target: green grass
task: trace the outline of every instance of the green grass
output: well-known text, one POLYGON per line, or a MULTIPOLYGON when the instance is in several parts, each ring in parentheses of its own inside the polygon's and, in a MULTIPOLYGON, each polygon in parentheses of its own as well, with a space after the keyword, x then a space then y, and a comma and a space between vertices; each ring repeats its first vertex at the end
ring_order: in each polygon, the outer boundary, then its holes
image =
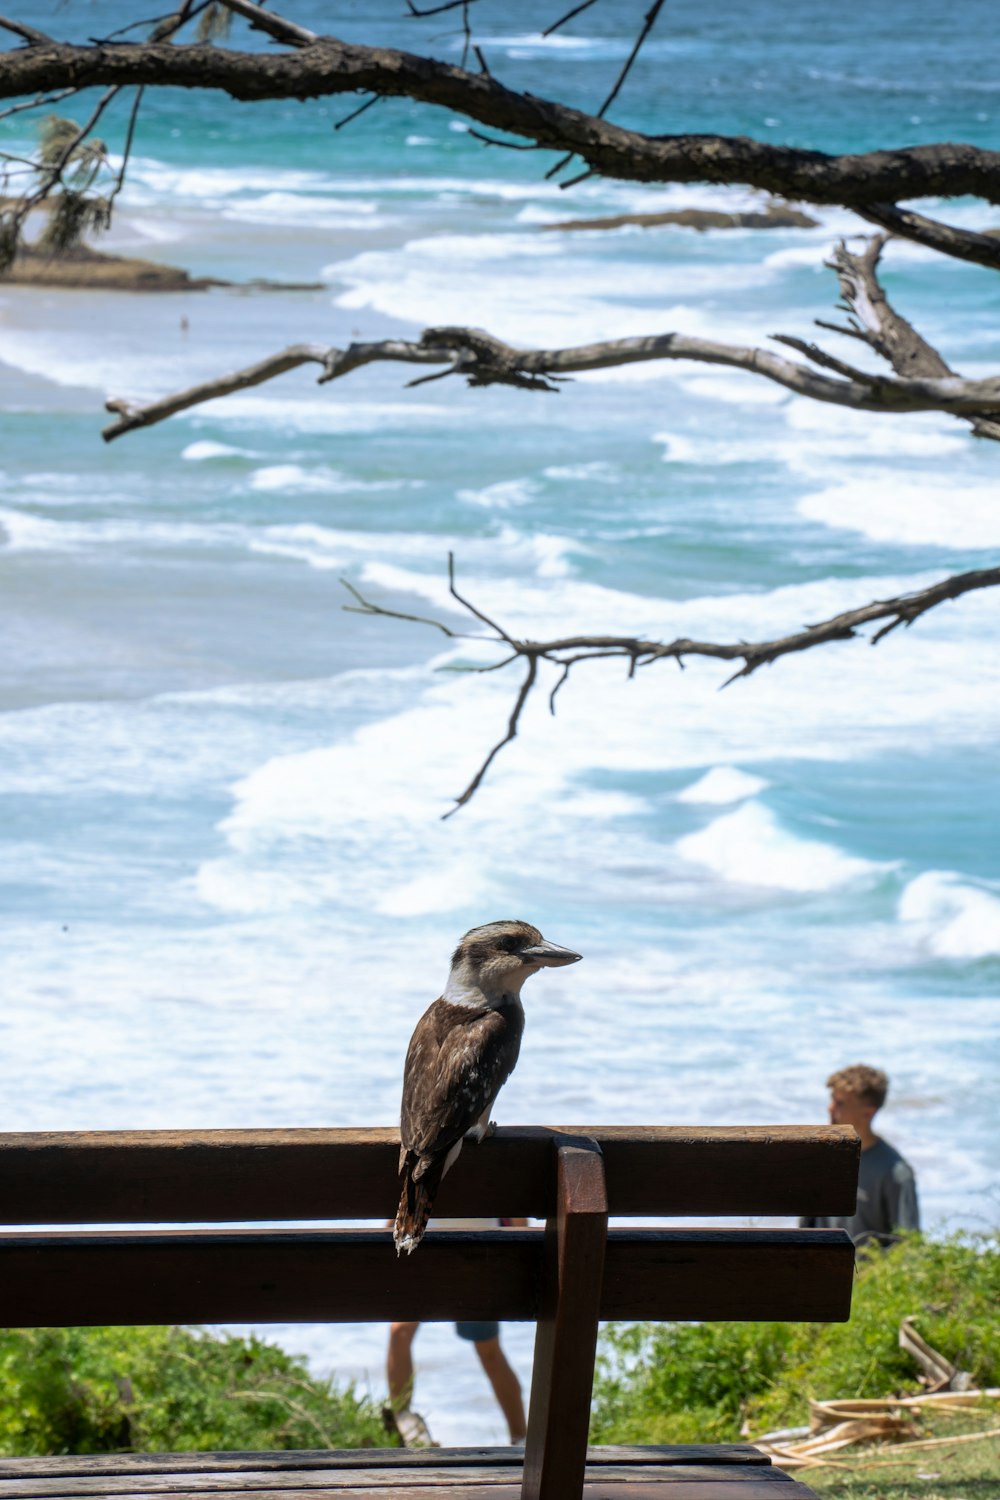
POLYGON ((0 1453, 5 1455, 91 1453, 121 1450, 168 1451, 388 1446, 379 1411, 367 1397, 309 1374, 305 1361, 259 1339, 210 1334, 193 1327, 109 1328, 0 1330, 0 1453))
POLYGON ((912 1235, 886 1253, 876 1251, 860 1256, 850 1323, 833 1325, 746 1323, 620 1325, 606 1331, 600 1352, 591 1431, 592 1442, 703 1442, 737 1440, 743 1435, 807 1422, 809 1398, 873 1397, 920 1390, 915 1365, 898 1347, 898 1329, 903 1316, 913 1315, 919 1333, 961 1369, 970 1371, 978 1385, 1000 1385, 1000 1345, 996 1311, 1000 1304, 1000 1234, 931 1241, 912 1235))

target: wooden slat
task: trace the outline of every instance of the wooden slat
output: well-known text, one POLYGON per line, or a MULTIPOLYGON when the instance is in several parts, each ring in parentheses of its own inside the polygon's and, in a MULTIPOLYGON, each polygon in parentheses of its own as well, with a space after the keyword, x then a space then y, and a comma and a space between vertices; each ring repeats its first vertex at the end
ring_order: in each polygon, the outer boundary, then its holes
POLYGON ((601 1308, 602 1319, 797 1321, 841 1322, 849 1320, 856 1248, 844 1230, 748 1230, 636 1230, 609 1234, 601 1308))
POLYGON ((544 1274, 537 1327, 524 1464, 522 1500, 566 1500, 581 1493, 584 1475, 607 1233, 608 1207, 602 1154, 595 1142, 583 1138, 576 1142, 559 1142, 556 1153, 558 1210, 546 1226, 544 1274))
MULTIPOLYGON (((170 1453, 139 1452, 13 1457, 0 1456, 0 1479, 100 1475, 140 1476, 147 1473, 237 1473, 241 1471, 381 1468, 397 1471, 402 1481, 411 1470, 474 1466, 478 1469, 521 1464, 522 1452, 507 1446, 476 1448, 229 1451, 170 1453)), ((713 1465, 770 1466, 771 1459, 751 1444, 741 1443, 679 1445, 596 1445, 587 1448, 587 1464, 589 1471, 612 1465, 673 1467, 713 1465)))
MULTIPOLYGON (((584 1487, 584 1500, 817 1500, 812 1491, 791 1482, 776 1493, 774 1487, 741 1478, 739 1482, 696 1480, 674 1481, 657 1479, 619 1482, 600 1480, 584 1487)), ((406 1484, 392 1491, 393 1496, 403 1500, 478 1500, 485 1494, 492 1500, 518 1500, 521 1488, 515 1483, 492 1486, 485 1489, 477 1482, 453 1484, 446 1478, 438 1482, 421 1485, 406 1484)), ((385 1500, 386 1489, 363 1484, 340 1493, 351 1500, 385 1500)), ((290 1485, 287 1489, 271 1492, 271 1500, 316 1500, 316 1492, 290 1485)), ((172 1492, 172 1500, 206 1500, 204 1491, 184 1489, 172 1492)), ((254 1489, 227 1491, 226 1500, 254 1500, 261 1493, 254 1489)), ((73 1500, 74 1491, 50 1489, 39 1500, 73 1500)), ((150 1491, 137 1486, 121 1500, 139 1500, 150 1491)), ((17 1495, 9 1495, 0 1483, 0 1500, 18 1500, 17 1495)))
MULTIPOLYGON (((398 1131, 390 1130, 301 1130, 30 1133, 0 1135, 0 1224, 246 1222, 389 1217, 398 1198, 398 1131)), ((551 1147, 553 1134, 591 1137, 604 1153, 611 1215, 756 1215, 847 1214, 854 1212, 859 1140, 849 1127, 821 1126, 751 1127, 677 1127, 503 1127, 477 1149, 467 1148, 443 1185, 438 1207, 446 1215, 547 1217, 555 1208, 551 1147)))
MULTIPOLYGON (((0 1233, 0 1326, 68 1326, 226 1322, 315 1322, 476 1319, 535 1320, 543 1267, 542 1231, 507 1230, 429 1234, 413 1257, 397 1259, 387 1230, 306 1230, 273 1232, 217 1230, 160 1232, 0 1233)), ((600 1312, 601 1318, 843 1320, 848 1316, 854 1252, 850 1238, 841 1230, 613 1230, 609 1231, 600 1312)))
MULTIPOLYGON (((817 1500, 812 1491, 775 1471, 709 1468, 682 1476, 668 1470, 647 1470, 640 1478, 619 1478, 614 1468, 586 1481, 582 1500, 817 1500)), ((483 1484, 479 1476, 471 1481, 446 1470, 417 1480, 393 1481, 391 1486, 371 1483, 371 1471, 359 1471, 352 1487, 327 1492, 349 1500, 385 1500, 389 1493, 397 1500, 444 1500, 520 1500, 519 1482, 483 1484)), ((202 1500, 213 1492, 187 1483, 167 1491, 151 1487, 151 1480, 133 1480, 130 1488, 86 1492, 89 1497, 97 1493, 119 1500, 141 1500, 144 1496, 169 1494, 172 1500, 202 1500)), ((298 1484, 294 1475, 288 1475, 286 1488, 264 1491, 249 1483, 240 1488, 213 1491, 224 1495, 226 1500, 255 1500, 264 1493, 266 1500, 316 1500, 324 1492, 298 1484)), ((61 1486, 59 1481, 43 1481, 47 1488, 25 1493, 0 1480, 0 1500, 80 1500, 81 1491, 61 1486)))
MULTIPOLYGON (((36 1500, 56 1492, 82 1497, 125 1497, 139 1489, 145 1495, 175 1495, 181 1492, 203 1496, 250 1490, 275 1500, 290 1487, 310 1492, 315 1500, 328 1493, 341 1497, 359 1487, 393 1493, 402 1485, 478 1485, 492 1493, 498 1487, 522 1484, 521 1467, 508 1464, 501 1468, 445 1467, 407 1473, 391 1467, 318 1471, 248 1471, 232 1474, 208 1473, 153 1473, 142 1476, 126 1475, 40 1477, 0 1480, 0 1496, 5 1500, 36 1500)), ((772 1500, 786 1500, 785 1477, 779 1470, 738 1467, 739 1480, 731 1479, 724 1466, 690 1466, 673 1466, 668 1472, 671 1483, 703 1483, 709 1480, 730 1485, 749 1480, 758 1484, 769 1484, 772 1500)), ((633 1483, 648 1480, 655 1472, 648 1466, 613 1465, 591 1473, 591 1482, 633 1483)), ((576 1489, 557 1491, 559 1500, 578 1493, 585 1476, 582 1470, 576 1489)))

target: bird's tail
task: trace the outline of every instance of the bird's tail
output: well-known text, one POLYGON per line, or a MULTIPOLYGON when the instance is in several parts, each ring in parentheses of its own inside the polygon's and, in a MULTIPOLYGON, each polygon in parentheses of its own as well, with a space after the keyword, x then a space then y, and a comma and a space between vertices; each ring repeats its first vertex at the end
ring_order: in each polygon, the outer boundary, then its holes
POLYGON ((408 1153, 403 1164, 404 1181, 394 1226, 394 1241, 398 1256, 404 1251, 410 1255, 422 1238, 430 1218, 433 1204, 443 1173, 441 1160, 433 1161, 408 1153))

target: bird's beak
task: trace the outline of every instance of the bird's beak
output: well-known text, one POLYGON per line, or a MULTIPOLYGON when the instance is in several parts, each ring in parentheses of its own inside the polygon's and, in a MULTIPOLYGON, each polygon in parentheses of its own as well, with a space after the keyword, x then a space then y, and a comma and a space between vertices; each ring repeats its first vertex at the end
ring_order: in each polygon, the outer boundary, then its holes
POLYGON ((543 939, 540 943, 520 949, 520 954, 524 959, 534 964, 556 967, 568 965, 580 960, 581 956, 569 949, 543 939))

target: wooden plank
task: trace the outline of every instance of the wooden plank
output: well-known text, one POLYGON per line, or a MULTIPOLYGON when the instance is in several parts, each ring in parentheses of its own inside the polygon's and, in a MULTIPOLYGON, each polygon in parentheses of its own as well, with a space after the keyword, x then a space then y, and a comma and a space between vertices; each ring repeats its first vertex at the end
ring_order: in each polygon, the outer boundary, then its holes
MULTIPOLYGON (((0 1224, 247 1222, 389 1217, 398 1197, 398 1131, 387 1129, 349 1130, 306 1129, 226 1131, 41 1132, 0 1135, 0 1224)), ((851 1214, 854 1210, 860 1142, 851 1128, 838 1126, 694 1127, 505 1127, 475 1150, 466 1149, 446 1180, 438 1204, 445 1215, 546 1217, 556 1208, 549 1160, 553 1134, 596 1139, 604 1155, 612 1216, 851 1214)))
POLYGON ((652 1229, 610 1233, 601 1302, 601 1319, 788 1321, 843 1322, 849 1320, 856 1250, 846 1230, 658 1230, 652 1229))
MULTIPOLYGON (((281 1470, 388 1468, 401 1472, 426 1468, 507 1466, 523 1461, 523 1452, 507 1446, 492 1446, 483 1448, 294 1450, 155 1453, 138 1452, 12 1457, 0 1456, 0 1478, 55 1477, 77 1475, 115 1475, 196 1472, 200 1473, 281 1470)), ((598 1445, 587 1447, 588 1470, 618 1464, 633 1466, 734 1465, 770 1466, 771 1459, 749 1443, 679 1445, 598 1445)))
MULTIPOLYGON (((786 1477, 783 1483, 763 1479, 767 1470, 712 1470, 696 1478, 676 1478, 667 1471, 661 1476, 622 1481, 602 1475, 584 1485, 583 1500, 817 1500, 812 1491, 786 1477)), ((477 1480, 453 1482, 447 1470, 439 1476, 417 1483, 397 1482, 390 1492, 400 1500, 481 1500, 485 1493, 489 1500, 520 1500, 520 1485, 515 1483, 484 1486, 477 1480)), ((297 1487, 294 1476, 289 1476, 287 1488, 268 1491, 268 1500, 317 1500, 317 1490, 297 1487)), ((356 1488, 339 1492, 343 1500, 386 1500, 387 1488, 370 1485, 363 1476, 356 1488)), ((78 1493, 52 1482, 51 1487, 32 1496, 30 1500, 79 1500, 78 1493)), ((115 1500, 143 1500, 147 1496, 162 1492, 148 1489, 142 1480, 135 1480, 132 1488, 115 1493, 115 1500)), ((190 1487, 171 1490, 172 1500, 205 1500, 206 1491, 190 1487)), ((254 1487, 224 1491, 226 1500, 256 1500, 262 1492, 254 1487)), ((25 1500, 5 1487, 5 1483, 0 1483, 0 1500, 25 1500)))
POLYGON ((608 1220, 608 1205, 601 1149, 596 1143, 583 1138, 576 1142, 560 1142, 556 1148, 557 1212, 546 1226, 544 1276, 536 1336, 521 1500, 566 1500, 581 1494, 584 1477, 608 1220))
POLYGON ((306 1230, 269 1232, 227 1230, 168 1232, 0 1234, 0 1326, 89 1326, 138 1324, 429 1320, 534 1319, 542 1248, 540 1231, 445 1233, 424 1242, 414 1256, 397 1258, 389 1230, 306 1230))
MULTIPOLYGON (((443 1232, 426 1238, 416 1255, 397 1260, 388 1230, 297 1230, 275 1232, 220 1230, 216 1231, 0 1233, 0 1326, 75 1326, 220 1322, 309 1322, 482 1319, 536 1320, 545 1257, 541 1230, 443 1232)), ((848 1315, 855 1253, 849 1237, 841 1230, 615 1230, 609 1231, 600 1308, 601 1318, 845 1320, 848 1315)))
MULTIPOLYGON (((421 1473, 401 1471, 397 1468, 335 1469, 323 1471, 245 1471, 238 1473, 152 1473, 141 1475, 38 1477, 0 1480, 0 1495, 5 1500, 43 1500, 55 1492, 78 1497, 121 1497, 140 1490, 144 1495, 223 1494, 251 1490, 275 1500, 290 1487, 310 1492, 316 1500, 329 1493, 342 1498, 358 1487, 386 1492, 410 1485, 476 1485, 493 1492, 497 1487, 522 1486, 521 1464, 498 1467, 429 1467, 421 1473)), ((586 1471, 589 1482, 632 1483, 661 1477, 660 1472, 648 1466, 610 1465, 586 1471)), ((738 1481, 730 1476, 726 1466, 672 1466, 667 1474, 671 1483, 701 1483, 710 1481, 732 1485, 738 1481)), ((787 1500, 786 1477, 777 1469, 736 1466, 737 1475, 769 1486, 770 1500, 787 1500)), ((582 1467, 576 1489, 554 1492, 563 1500, 580 1493, 585 1476, 582 1467)))

